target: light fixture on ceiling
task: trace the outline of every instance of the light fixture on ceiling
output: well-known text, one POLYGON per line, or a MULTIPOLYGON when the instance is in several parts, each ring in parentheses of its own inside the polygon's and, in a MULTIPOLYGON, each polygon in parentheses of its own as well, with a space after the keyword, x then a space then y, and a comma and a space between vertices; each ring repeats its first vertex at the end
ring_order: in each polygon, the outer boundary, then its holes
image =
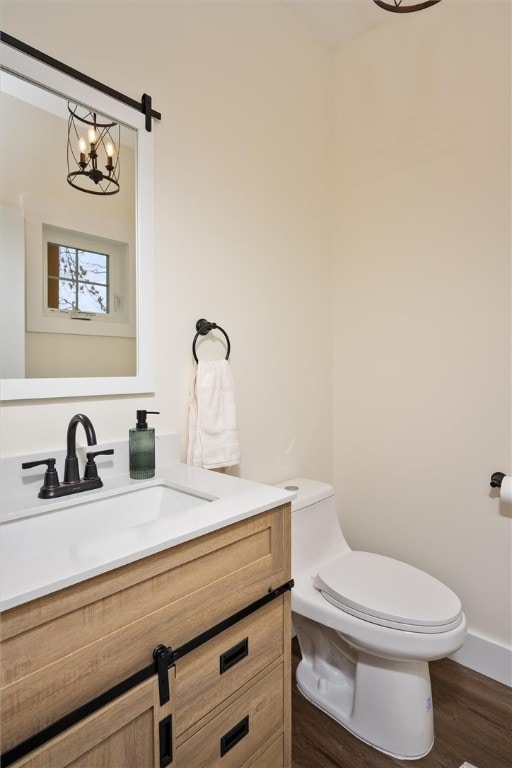
POLYGON ((441 0, 425 0, 422 2, 415 2, 415 0, 395 0, 391 1, 381 0, 374 0, 375 3, 381 8, 385 10, 397 13, 404 13, 418 11, 437 4, 441 0))
POLYGON ((114 122, 100 122, 97 113, 75 104, 68 103, 69 120, 68 125, 67 159, 68 169, 67 181, 73 187, 89 194, 104 195, 112 195, 119 192, 120 154, 120 125, 114 122))

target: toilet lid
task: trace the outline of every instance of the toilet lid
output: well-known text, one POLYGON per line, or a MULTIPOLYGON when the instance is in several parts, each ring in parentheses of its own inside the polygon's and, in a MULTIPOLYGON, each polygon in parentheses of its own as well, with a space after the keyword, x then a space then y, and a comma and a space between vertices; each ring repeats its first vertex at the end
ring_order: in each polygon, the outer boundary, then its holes
POLYGON ((429 633, 445 632, 459 625, 462 615, 462 608, 459 598, 444 584, 421 570, 391 558, 371 553, 354 551, 344 555, 320 569, 314 581, 314 586, 319 589, 327 600, 346 612, 370 622, 404 630, 429 633))

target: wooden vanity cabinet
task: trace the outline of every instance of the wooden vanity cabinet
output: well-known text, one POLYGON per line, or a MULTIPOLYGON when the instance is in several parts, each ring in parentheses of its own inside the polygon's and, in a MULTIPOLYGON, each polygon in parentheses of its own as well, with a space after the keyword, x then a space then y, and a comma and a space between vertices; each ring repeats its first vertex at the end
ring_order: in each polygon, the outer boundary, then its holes
MULTIPOLYGON (((153 663, 153 650, 159 645, 178 649, 290 580, 290 506, 286 504, 4 612, 1 617, 1 740, 3 753, 153 663)), ((290 592, 286 592, 181 657, 170 670, 171 701, 160 706, 156 674, 11 765, 56 768, 79 765, 90 768, 159 768, 167 764, 179 768, 223 766, 230 768, 280 768, 291 765, 290 654, 290 592), (172 763, 160 758, 159 724, 172 715, 172 734, 163 737, 172 740, 172 763)))
POLYGON ((162 708, 159 703, 157 678, 151 678, 83 720, 11 765, 17 768, 143 768, 151 768, 166 764, 172 766, 172 761, 161 762, 161 750, 171 758, 174 750, 172 727, 172 700, 162 708))
MULTIPOLYGON (((290 672, 285 676, 286 657, 285 648, 290 646, 283 633, 288 609, 288 596, 283 595, 199 648, 176 662, 176 688, 175 705, 180 714, 176 721, 176 768, 208 768, 216 766, 244 766, 256 754, 264 750, 279 736, 284 736, 288 714, 287 692, 290 686, 290 672)), ((273 766, 284 766, 284 741, 280 756, 273 766)))

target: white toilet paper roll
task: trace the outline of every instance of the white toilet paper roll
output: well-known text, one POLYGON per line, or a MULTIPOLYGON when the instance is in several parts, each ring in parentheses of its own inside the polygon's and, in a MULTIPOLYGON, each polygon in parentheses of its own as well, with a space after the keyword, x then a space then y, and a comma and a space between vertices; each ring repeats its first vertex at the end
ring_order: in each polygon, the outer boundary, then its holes
POLYGON ((505 476, 502 481, 500 489, 500 498, 502 502, 507 503, 512 503, 512 476, 505 476))

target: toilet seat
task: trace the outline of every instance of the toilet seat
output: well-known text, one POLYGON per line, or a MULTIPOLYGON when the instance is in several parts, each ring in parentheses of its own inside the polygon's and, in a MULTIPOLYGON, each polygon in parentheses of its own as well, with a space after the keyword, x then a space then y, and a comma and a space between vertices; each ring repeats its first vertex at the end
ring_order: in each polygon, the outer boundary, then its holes
POLYGON ((322 567, 314 580, 314 585, 326 600, 347 613, 369 622, 396 629, 421 633, 439 633, 446 632, 458 626, 463 618, 461 601, 446 585, 421 570, 395 559, 368 552, 351 551, 322 567))

